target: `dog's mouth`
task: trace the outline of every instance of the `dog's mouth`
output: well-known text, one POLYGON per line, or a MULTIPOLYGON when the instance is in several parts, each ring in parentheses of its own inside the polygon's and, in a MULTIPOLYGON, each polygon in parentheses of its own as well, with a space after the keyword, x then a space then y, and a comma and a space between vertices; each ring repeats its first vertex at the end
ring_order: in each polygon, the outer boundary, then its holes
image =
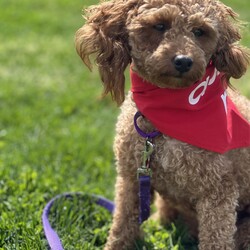
POLYGON ((205 61, 203 62, 198 63, 193 57, 184 55, 177 55, 172 58, 172 60, 168 61, 165 66, 160 67, 159 69, 157 82, 154 82, 159 86, 165 88, 184 88, 189 87, 193 85, 202 78, 206 71, 207 64, 205 61))
POLYGON ((185 88, 189 87, 193 85, 202 78, 206 71, 206 67, 204 62, 204 65, 199 65, 193 61, 190 65, 188 61, 186 66, 178 67, 178 60, 174 65, 173 61, 168 61, 165 63, 159 64, 159 67, 155 66, 154 68, 152 62, 149 66, 145 67, 138 66, 137 64, 131 64, 134 71, 139 73, 142 76, 149 82, 161 88, 167 88, 176 89, 185 88))
POLYGON ((195 84, 203 77, 206 72, 206 67, 202 66, 198 67, 197 65, 193 65, 188 71, 182 72, 184 71, 179 71, 175 69, 169 70, 159 73, 158 81, 154 81, 159 87, 166 88, 184 88, 189 87, 195 84))
POLYGON ((166 72, 159 75, 162 77, 167 77, 165 78, 169 77, 168 78, 170 77, 180 79, 184 79, 187 74, 185 73, 180 72, 171 76, 170 76, 168 72, 166 72))
POLYGON ((166 88, 185 88, 191 86, 197 82, 200 78, 201 77, 194 77, 187 73, 184 73, 180 72, 171 76, 167 72, 165 73, 160 74, 159 81, 157 84, 159 87, 166 88))

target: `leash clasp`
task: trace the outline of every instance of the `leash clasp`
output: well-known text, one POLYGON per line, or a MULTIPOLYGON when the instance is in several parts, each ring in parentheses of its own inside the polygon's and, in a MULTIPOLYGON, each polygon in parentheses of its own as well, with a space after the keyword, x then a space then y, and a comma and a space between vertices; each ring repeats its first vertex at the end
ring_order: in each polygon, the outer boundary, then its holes
POLYGON ((143 149, 142 156, 142 166, 137 169, 137 177, 138 179, 140 175, 149 176, 151 177, 152 175, 152 170, 151 170, 149 165, 150 161, 150 158, 154 150, 154 145, 150 139, 146 139, 145 144, 144 151, 143 149))
POLYGON ((145 176, 149 176, 152 177, 152 170, 150 168, 146 168, 140 167, 137 169, 137 178, 138 180, 141 175, 145 176))
POLYGON ((139 182, 139 203, 140 203, 139 207, 140 211, 139 220, 139 224, 141 224, 150 217, 150 182, 152 175, 152 171, 150 167, 150 164, 151 156, 156 146, 152 143, 153 139, 161 134, 159 131, 154 131, 150 133, 146 133, 138 126, 137 121, 138 117, 143 117, 142 115, 139 111, 135 113, 134 120, 134 124, 135 128, 139 135, 145 139, 145 142, 144 149, 142 152, 141 166, 137 170, 137 178, 139 182))

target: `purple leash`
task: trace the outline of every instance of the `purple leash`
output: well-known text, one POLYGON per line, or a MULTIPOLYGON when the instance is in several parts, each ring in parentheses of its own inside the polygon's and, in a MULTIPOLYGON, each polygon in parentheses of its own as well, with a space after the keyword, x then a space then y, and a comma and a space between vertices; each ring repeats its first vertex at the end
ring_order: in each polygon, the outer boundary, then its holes
POLYGON ((140 128, 137 123, 137 121, 139 117, 143 117, 143 116, 139 111, 135 114, 134 119, 134 124, 135 128, 139 135, 145 138, 145 147, 142 153, 142 166, 137 169, 137 177, 139 181, 139 204, 140 202, 139 209, 140 210, 139 223, 141 224, 150 217, 150 199, 151 201, 150 192, 150 181, 152 174, 152 172, 150 166, 150 157, 154 150, 154 144, 152 143, 153 139, 161 134, 159 131, 154 131, 150 133, 146 133, 140 129, 140 128))
MULTIPOLYGON (((49 216, 50 210, 55 201, 63 197, 68 198, 73 196, 74 195, 83 195, 80 193, 66 193, 57 196, 50 200, 45 207, 43 211, 42 218, 42 220, 44 231, 45 236, 47 240, 48 244, 51 249, 52 250, 62 250, 64 249, 61 242, 59 237, 55 230, 54 230, 50 224, 49 220, 49 216)), ((92 195, 93 199, 95 203, 103 207, 113 214, 115 207, 114 203, 107 199, 100 196, 92 195)))
MULTIPOLYGON (((150 181, 152 174, 150 167, 150 157, 154 150, 154 144, 151 142, 154 138, 161 134, 159 131, 154 131, 150 133, 146 133, 140 129, 137 123, 137 118, 144 116, 139 112, 137 112, 134 117, 134 124, 135 128, 139 135, 145 138, 145 147, 143 152, 142 166, 137 169, 137 175, 139 182, 139 200, 140 204, 139 211, 140 209, 139 223, 141 224, 150 217, 150 181)), ((51 250, 64 250, 62 244, 58 235, 51 225, 49 221, 49 216, 50 210, 53 205, 55 201, 63 197, 68 198, 72 197, 74 195, 84 195, 81 193, 66 193, 64 194, 58 195, 49 201, 43 210, 42 219, 43 226, 46 239, 51 250)), ((95 203, 103 207, 113 214, 115 207, 114 203, 107 199, 100 196, 92 195, 92 197, 95 203)))
POLYGON ((150 176, 140 176, 139 179, 140 187, 139 193, 140 209, 139 224, 141 224, 149 218, 150 214, 150 176))

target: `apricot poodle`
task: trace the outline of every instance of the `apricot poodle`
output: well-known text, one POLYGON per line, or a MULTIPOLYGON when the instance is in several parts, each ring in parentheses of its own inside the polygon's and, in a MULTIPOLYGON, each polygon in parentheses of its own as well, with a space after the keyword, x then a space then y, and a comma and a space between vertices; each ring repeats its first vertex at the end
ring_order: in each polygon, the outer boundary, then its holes
POLYGON ((241 24, 233 10, 217 0, 110 0, 88 8, 85 13, 86 23, 76 32, 76 49, 84 63, 91 69, 90 56, 93 56, 98 67, 104 87, 104 94, 111 93, 113 98, 121 107, 121 113, 118 119, 114 147, 117 162, 116 205, 113 222, 105 248, 107 250, 133 249, 133 241, 142 236, 139 223, 148 218, 148 200, 150 196, 148 189, 157 194, 156 204, 158 208, 157 217, 165 224, 180 216, 186 223, 191 233, 198 238, 200 250, 216 250, 247 249, 250 243, 250 102, 230 86, 230 78, 239 78, 246 72, 249 60, 247 49, 239 45, 241 24), (124 71, 130 65, 132 87, 125 99, 125 80, 124 71), (146 181, 146 192, 142 183, 143 177, 146 181))

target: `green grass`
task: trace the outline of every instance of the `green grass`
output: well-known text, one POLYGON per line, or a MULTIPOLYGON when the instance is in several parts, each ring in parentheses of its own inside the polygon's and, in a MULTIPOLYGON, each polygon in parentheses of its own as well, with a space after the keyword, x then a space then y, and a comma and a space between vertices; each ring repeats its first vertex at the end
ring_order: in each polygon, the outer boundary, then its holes
MULTIPOLYGON (((96 71, 90 73, 82 64, 75 51, 74 44, 74 33, 83 23, 81 12, 82 7, 94 3, 94 1, 78 0, 74 1, 64 0, 24 0, 20 1, 10 0, 1 0, 0 7, 0 81, 1 85, 0 98, 0 249, 47 249, 41 224, 41 216, 42 210, 48 200, 57 194, 68 191, 81 191, 88 194, 94 193, 113 199, 114 191, 115 168, 112 147, 116 117, 119 111, 110 98, 100 99, 101 85, 96 71)), ((62 238, 65 249, 101 249, 105 242, 111 218, 107 212, 91 204, 83 195, 80 199, 62 201, 54 206, 50 219, 62 238)), ((136 249, 142 249, 144 244, 149 249, 178 249, 183 249, 179 243, 183 231, 181 226, 177 230, 173 224, 170 228, 163 228, 153 222, 147 222, 144 227, 146 237, 144 242, 137 242, 136 249)), ((228 0, 224 1, 238 10, 246 20, 250 21, 248 13, 250 6, 248 0, 228 0)), ((238 85, 246 95, 250 96, 250 76, 249 73, 238 85)), ((243 43, 250 47, 249 28, 243 43)), ((186 241, 186 235, 181 240, 186 241)))

